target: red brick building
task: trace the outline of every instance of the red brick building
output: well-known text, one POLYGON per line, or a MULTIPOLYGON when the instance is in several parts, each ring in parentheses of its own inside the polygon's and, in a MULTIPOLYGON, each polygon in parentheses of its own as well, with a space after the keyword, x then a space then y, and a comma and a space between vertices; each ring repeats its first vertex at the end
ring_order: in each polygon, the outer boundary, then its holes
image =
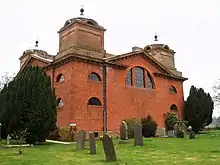
POLYGON ((182 77, 182 73, 176 70, 175 66, 174 57, 175 52, 166 45, 162 44, 156 44, 148 45, 143 48, 133 47, 131 52, 119 55, 108 54, 104 48, 104 35, 105 29, 95 21, 82 16, 68 20, 58 32, 59 36, 59 52, 55 55, 50 55, 45 51, 36 49, 32 50, 26 50, 20 58, 21 71, 27 65, 44 67, 47 73, 51 77, 52 83, 56 90, 57 100, 57 126, 66 127, 70 125, 76 125, 78 129, 84 129, 90 131, 103 131, 104 122, 107 122, 107 130, 110 131, 118 131, 120 122, 124 119, 145 117, 150 114, 157 123, 159 128, 164 127, 164 113, 171 111, 176 111, 181 118, 184 100, 183 95, 183 83, 187 78, 182 77), (106 112, 107 121, 103 117, 103 111, 106 112))

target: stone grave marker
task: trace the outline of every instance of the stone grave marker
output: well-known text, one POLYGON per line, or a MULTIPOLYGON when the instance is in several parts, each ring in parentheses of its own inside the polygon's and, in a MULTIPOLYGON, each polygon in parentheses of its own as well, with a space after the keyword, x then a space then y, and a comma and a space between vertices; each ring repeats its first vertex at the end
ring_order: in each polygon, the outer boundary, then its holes
POLYGON ((177 136, 177 133, 179 129, 179 127, 178 123, 175 123, 174 128, 173 126, 174 132, 174 136, 177 136))
POLYGON ((189 139, 195 139, 195 132, 192 130, 190 130, 189 135, 189 139))
POLYGON ((84 130, 80 130, 78 134, 77 141, 77 146, 76 150, 78 150, 79 151, 84 149, 85 147, 86 133, 84 130))
POLYGON ((169 130, 167 133, 168 137, 170 138, 174 138, 175 137, 174 130, 169 130))
POLYGON ((96 142, 94 133, 90 133, 89 136, 89 140, 90 150, 90 154, 96 154, 96 142))
POLYGON ((177 138, 184 138, 184 131, 180 130, 177 132, 177 138))
POLYGON ((142 126, 138 124, 138 126, 137 124, 134 128, 134 145, 137 146, 143 146, 143 139, 142 130, 142 126))
POLYGON ((114 146, 112 139, 109 135, 105 134, 104 133, 102 141, 105 154, 106 160, 109 161, 115 161, 117 160, 115 151, 114 146))
POLYGON ((7 145, 10 145, 10 141, 11 137, 8 133, 7 138, 7 145))
POLYGON ((122 121, 120 125, 120 138, 119 142, 120 144, 127 143, 128 143, 128 131, 127 133, 128 129, 127 125, 125 121, 122 121))

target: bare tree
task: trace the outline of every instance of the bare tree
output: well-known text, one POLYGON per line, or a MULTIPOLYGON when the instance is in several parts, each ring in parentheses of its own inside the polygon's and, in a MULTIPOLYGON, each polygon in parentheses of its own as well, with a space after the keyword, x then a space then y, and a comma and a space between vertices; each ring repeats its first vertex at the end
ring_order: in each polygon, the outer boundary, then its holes
POLYGON ((214 102, 216 107, 220 107, 220 79, 218 79, 215 83, 215 85, 213 87, 213 100, 214 102))
POLYGON ((0 82, 0 90, 2 90, 5 84, 7 84, 11 81, 12 81, 15 76, 15 74, 10 74, 7 72, 6 71, 2 77, 1 75, 0 82))

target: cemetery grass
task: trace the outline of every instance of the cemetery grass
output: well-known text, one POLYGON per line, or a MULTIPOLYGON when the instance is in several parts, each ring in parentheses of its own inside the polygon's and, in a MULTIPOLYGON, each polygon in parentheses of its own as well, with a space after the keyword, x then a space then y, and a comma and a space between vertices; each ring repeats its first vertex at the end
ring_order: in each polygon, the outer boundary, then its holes
POLYGON ((90 164, 93 165, 100 165, 104 164, 115 165, 158 165, 156 164, 165 165, 173 164, 180 165, 201 165, 220 164, 220 131, 214 131, 205 134, 197 135, 197 139, 193 140, 189 140, 187 135, 185 139, 169 138, 144 138, 144 147, 134 147, 133 139, 131 139, 129 144, 119 144, 117 139, 114 140, 115 148, 118 161, 114 162, 106 162, 104 153, 101 141, 97 142, 97 155, 90 155, 88 141, 85 146, 87 148, 83 151, 75 152, 76 144, 72 144, 68 145, 60 144, 45 143, 40 145, 36 145, 31 148, 23 147, 23 155, 18 155, 18 148, 0 148, 0 165, 9 165, 13 164, 20 165, 66 165, 71 165, 75 164, 86 165, 90 164))

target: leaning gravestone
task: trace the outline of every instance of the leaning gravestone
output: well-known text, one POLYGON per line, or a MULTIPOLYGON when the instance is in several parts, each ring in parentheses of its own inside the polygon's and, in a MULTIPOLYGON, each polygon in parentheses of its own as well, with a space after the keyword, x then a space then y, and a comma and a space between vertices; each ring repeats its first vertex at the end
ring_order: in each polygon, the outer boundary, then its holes
POLYGON ((174 138, 175 136, 174 130, 169 130, 167 133, 168 137, 170 138, 174 138))
POLYGON ((120 127, 120 138, 119 142, 120 144, 127 143, 128 143, 128 131, 127 133, 128 128, 126 122, 124 121, 122 121, 120 127))
POLYGON ((115 151, 112 139, 109 135, 105 134, 104 133, 102 141, 105 154, 106 160, 109 161, 115 161, 117 160, 115 151))
POLYGON ((96 154, 96 142, 94 133, 90 133, 89 136, 90 152, 90 154, 96 154))
POLYGON ((142 130, 142 126, 140 125, 136 125, 134 128, 134 145, 137 146, 143 146, 143 139, 142 130))
POLYGON ((84 130, 80 130, 78 134, 77 141, 77 148, 76 148, 79 152, 79 150, 83 150, 85 146, 86 132, 84 130))

